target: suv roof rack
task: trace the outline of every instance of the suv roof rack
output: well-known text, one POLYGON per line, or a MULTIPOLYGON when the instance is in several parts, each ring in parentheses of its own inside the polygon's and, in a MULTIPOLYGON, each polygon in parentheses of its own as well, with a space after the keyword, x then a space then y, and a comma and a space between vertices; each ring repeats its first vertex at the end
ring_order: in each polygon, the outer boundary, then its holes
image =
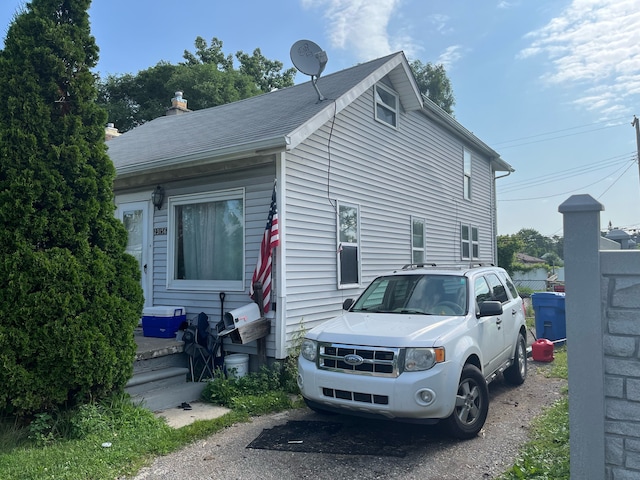
POLYGON ((473 268, 491 266, 495 266, 495 264, 488 262, 471 262, 467 264, 444 264, 428 263, 406 264, 402 267, 402 270, 409 270, 421 268, 447 268, 456 269, 473 268))

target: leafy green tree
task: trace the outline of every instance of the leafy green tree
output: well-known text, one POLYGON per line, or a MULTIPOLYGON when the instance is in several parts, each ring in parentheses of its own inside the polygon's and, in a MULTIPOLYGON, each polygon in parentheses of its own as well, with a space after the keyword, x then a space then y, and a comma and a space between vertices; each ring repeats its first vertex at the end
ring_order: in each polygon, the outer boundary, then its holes
POLYGON ((497 237, 498 265, 506 270, 512 275, 514 270, 514 265, 516 262, 516 253, 521 252, 524 246, 524 242, 520 238, 515 235, 502 235, 497 237))
POLYGON ((435 65, 430 62, 424 64, 419 60, 410 61, 410 66, 416 79, 418 86, 420 92, 435 103, 446 112, 452 115, 455 103, 455 99, 450 82, 443 64, 437 64, 435 65))
POLYGON ((131 375, 135 349, 133 330, 139 321, 143 301, 137 262, 125 252, 126 230, 114 216, 112 185, 116 172, 107 154, 104 139, 105 112, 97 106, 95 80, 90 70, 97 63, 98 49, 90 32, 88 12, 90 0, 32 0, 10 25, 0 57, 0 87, 5 103, 0 111, 0 229, 0 393, 0 414, 23 415, 106 395, 115 390, 121 390, 131 375))
POLYGON ((263 56, 259 48, 254 50, 252 56, 240 51, 236 52, 236 56, 240 63, 240 72, 252 78, 262 92, 267 93, 273 90, 287 87, 293 85, 296 72, 296 68, 291 68, 281 73, 283 66, 282 62, 275 60, 270 60, 263 56))
POLYGON ((295 69, 282 70, 283 66, 282 62, 266 59, 257 48, 251 56, 241 51, 236 53, 236 57, 239 62, 239 68, 235 70, 233 56, 224 54, 222 50, 223 42, 214 37, 209 45, 201 36, 195 39, 195 52, 185 51, 183 57, 185 61, 177 65, 161 62, 134 75, 128 74, 118 76, 110 75, 99 81, 99 103, 107 110, 109 119, 122 133, 145 122, 161 116, 166 112, 170 99, 176 91, 182 91, 190 109, 197 110, 229 103, 270 91, 275 88, 281 88, 293 85, 295 69))

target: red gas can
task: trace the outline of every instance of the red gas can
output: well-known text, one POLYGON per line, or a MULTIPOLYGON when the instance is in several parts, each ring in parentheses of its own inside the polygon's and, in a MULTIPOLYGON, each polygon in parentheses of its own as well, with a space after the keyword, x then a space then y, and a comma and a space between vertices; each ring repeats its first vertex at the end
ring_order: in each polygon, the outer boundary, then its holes
POLYGON ((543 362, 549 362, 553 361, 554 357, 554 345, 551 341, 542 338, 535 341, 532 345, 532 356, 533 360, 543 362))

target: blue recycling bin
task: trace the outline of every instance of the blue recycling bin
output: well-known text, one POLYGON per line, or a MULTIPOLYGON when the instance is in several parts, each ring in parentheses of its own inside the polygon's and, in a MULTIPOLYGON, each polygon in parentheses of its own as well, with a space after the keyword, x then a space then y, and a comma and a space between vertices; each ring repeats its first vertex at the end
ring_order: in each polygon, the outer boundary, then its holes
POLYGON ((536 338, 544 338, 553 342, 567 339, 566 338, 565 295, 563 292, 542 292, 532 294, 532 303, 535 315, 536 338))

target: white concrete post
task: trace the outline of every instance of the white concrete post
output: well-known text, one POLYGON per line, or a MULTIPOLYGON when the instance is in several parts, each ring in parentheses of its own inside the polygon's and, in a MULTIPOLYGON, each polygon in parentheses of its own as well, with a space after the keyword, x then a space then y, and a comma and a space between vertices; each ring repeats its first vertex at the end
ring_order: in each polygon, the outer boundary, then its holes
POLYGON ((571 480, 601 480, 605 477, 604 410, 604 366, 603 337, 604 331, 600 284, 601 280, 599 247, 600 237, 600 213, 605 207, 588 195, 573 195, 559 206, 559 212, 563 214, 564 234, 565 287, 566 295, 565 303, 569 388, 570 458, 571 480))

